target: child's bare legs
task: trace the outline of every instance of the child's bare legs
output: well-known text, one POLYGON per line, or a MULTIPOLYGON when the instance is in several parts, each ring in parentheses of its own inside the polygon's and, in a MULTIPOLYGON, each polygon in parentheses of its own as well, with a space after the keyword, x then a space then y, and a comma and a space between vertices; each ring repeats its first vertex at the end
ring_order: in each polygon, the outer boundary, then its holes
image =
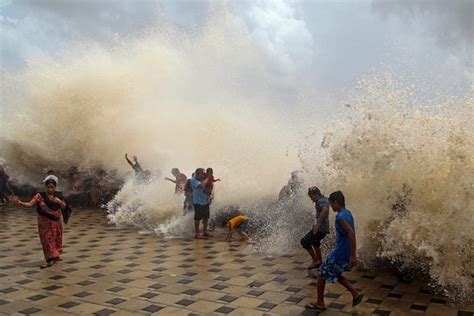
POLYGON ((325 307, 324 300, 324 294, 326 281, 319 275, 317 281, 317 300, 316 305, 318 305, 320 307, 325 307))
POLYGON ((322 256, 321 251, 319 247, 314 247, 313 246, 314 250, 317 260, 314 260, 314 257, 313 260, 313 261, 317 263, 321 263, 322 261, 322 256))
POLYGON ((249 236, 248 235, 248 234, 243 231, 239 232, 239 233, 241 237, 241 240, 246 242, 249 243, 251 242, 249 241, 251 241, 249 236))
MULTIPOLYGON (((324 293, 326 281, 320 276, 318 276, 317 285, 317 300, 316 304, 321 307, 325 306, 324 301, 324 293)), ((358 292, 350 283, 345 277, 341 276, 340 276, 338 280, 338 282, 342 285, 352 294, 354 300, 358 295, 358 292)))
POLYGON ((318 258, 314 249, 313 248, 312 246, 311 248, 307 249, 307 250, 311 257, 313 262, 317 263, 318 261, 319 263, 318 258))
MULTIPOLYGON (((347 279, 341 275, 338 280, 338 282, 342 285, 349 291, 350 291, 353 297, 354 300, 358 295, 359 294, 357 290, 353 287, 347 279)), ((319 287, 319 282, 318 285, 319 287)))
POLYGON ((308 249, 307 250, 311 257, 314 264, 319 264, 322 262, 322 258, 321 251, 319 247, 312 246, 308 249))

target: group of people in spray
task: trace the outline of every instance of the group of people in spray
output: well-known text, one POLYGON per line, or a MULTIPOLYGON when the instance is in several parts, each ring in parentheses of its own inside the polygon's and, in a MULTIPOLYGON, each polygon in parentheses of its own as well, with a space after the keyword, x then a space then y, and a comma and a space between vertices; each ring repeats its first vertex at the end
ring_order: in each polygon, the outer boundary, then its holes
MULTIPOLYGON (((175 184, 175 194, 184 196, 183 215, 194 212, 194 234, 195 239, 204 239, 213 237, 209 231, 210 207, 214 197, 214 183, 221 180, 214 177, 213 168, 197 168, 189 180, 185 174, 181 173, 178 168, 173 168, 171 172, 175 178, 173 179, 167 177, 164 179, 175 184), (201 235, 200 226, 201 220, 203 228, 201 235)), ((252 242, 248 233, 248 217, 239 212, 237 208, 232 208, 232 212, 225 212, 218 218, 218 222, 223 226, 228 227, 227 241, 231 241, 235 231, 237 231, 241 237, 241 240, 250 243, 252 242)))
MULTIPOLYGON (((74 206, 81 206, 98 207, 104 205, 113 198, 123 185, 123 180, 115 170, 107 171, 101 168, 97 168, 93 170, 81 170, 76 166, 70 166, 72 167, 54 170, 50 169, 45 172, 45 176, 53 175, 57 180, 61 178, 61 190, 67 197, 70 204, 74 206)), ((20 183, 17 181, 12 181, 5 171, 4 167, 0 165, 0 205, 6 205, 10 200, 8 196, 13 196, 28 197, 37 192, 37 185, 34 183, 20 183)))
MULTIPOLYGON (((324 302, 324 294, 326 282, 340 283, 352 294, 354 307, 363 301, 363 294, 358 292, 342 274, 352 269, 357 263, 355 225, 352 213, 346 208, 345 197, 341 191, 335 191, 326 198, 316 186, 308 188, 308 196, 315 205, 315 221, 308 233, 301 240, 302 247, 307 250, 312 260, 307 270, 319 269, 317 285, 317 301, 305 305, 306 309, 320 312, 326 309, 324 302), (336 214, 335 220, 336 240, 335 248, 323 259, 320 246, 330 231, 329 214, 330 207, 336 214)), ((72 211, 62 193, 56 190, 59 179, 51 170, 44 180, 45 191, 35 194, 29 202, 22 201, 14 194, 5 171, 1 167, 0 172, 0 203, 4 203, 6 198, 5 191, 9 190, 12 194, 15 205, 26 207, 36 206, 38 215, 38 231, 46 261, 42 268, 50 267, 60 260, 63 248, 62 237, 64 225, 67 221, 72 211)), ((172 168, 174 179, 168 178, 164 179, 175 184, 175 194, 184 194, 183 214, 194 212, 194 230, 196 239, 204 239, 213 237, 208 231, 208 223, 210 216, 210 208, 213 198, 214 183, 221 180, 214 178, 212 167, 207 169, 197 168, 190 179, 176 168, 172 168), (202 235, 200 231, 200 222, 203 226, 202 235)), ((231 240, 235 229, 244 241, 251 242, 247 229, 250 217, 234 210, 219 220, 221 224, 228 227, 228 234, 226 240, 231 240)), ((293 173, 288 185, 284 187, 280 193, 280 200, 298 189, 297 173, 293 173)), ((135 171, 136 177, 146 181, 146 176, 136 157, 131 162, 126 154, 126 159, 135 171)))
MULTIPOLYGON (((197 168, 190 178, 189 178, 177 168, 174 168, 170 171, 174 178, 165 177, 164 180, 169 181, 175 184, 175 195, 179 196, 184 195, 183 210, 183 216, 194 212, 194 235, 195 239, 203 239, 212 238, 213 236, 210 232, 209 225, 215 226, 216 220, 210 224, 210 209, 214 196, 214 184, 222 180, 214 177, 213 168, 197 168), (202 232, 199 230, 202 222, 202 232)), ((223 226, 228 227, 228 232, 226 240, 231 241, 235 230, 239 233, 241 240, 248 243, 252 242, 248 233, 248 217, 240 212, 237 207, 232 207, 229 211, 221 214, 217 221, 223 226)), ((138 160, 137 156, 133 156, 131 161, 125 153, 125 158, 134 171, 137 180, 143 183, 147 183, 151 174, 142 168, 138 160)))
MULTIPOLYGON (((308 196, 315 205, 315 221, 308 233, 300 241, 303 248, 307 250, 312 260, 307 270, 319 269, 317 287, 317 301, 305 305, 306 309, 320 312, 325 310, 324 295, 326 282, 339 283, 345 287, 351 294, 353 298, 352 306, 358 306, 363 301, 363 294, 356 290, 342 274, 347 271, 351 271, 352 267, 357 264, 355 225, 353 215, 346 207, 344 194, 340 191, 336 191, 325 197, 317 186, 313 186, 308 189, 308 196), (321 243, 330 232, 329 213, 330 207, 336 214, 335 220, 336 238, 336 244, 334 249, 323 259, 320 247, 321 243)), ((190 180, 176 168, 171 171, 176 179, 166 178, 164 179, 175 183, 175 194, 185 194, 184 208, 184 214, 194 209, 195 231, 195 239, 212 237, 207 230, 211 204, 213 183, 219 179, 214 180, 212 169, 208 168, 206 173, 203 168, 198 167, 190 180), (199 223, 202 219, 203 225, 203 234, 201 235, 199 229, 199 223)), ((220 218, 220 222, 229 229, 226 240, 231 240, 234 230, 238 231, 244 241, 251 242, 247 229, 249 221, 249 217, 234 210, 220 218)), ((286 186, 280 191, 279 200, 284 200, 293 195, 301 187, 297 172, 293 172, 290 180, 286 186)))

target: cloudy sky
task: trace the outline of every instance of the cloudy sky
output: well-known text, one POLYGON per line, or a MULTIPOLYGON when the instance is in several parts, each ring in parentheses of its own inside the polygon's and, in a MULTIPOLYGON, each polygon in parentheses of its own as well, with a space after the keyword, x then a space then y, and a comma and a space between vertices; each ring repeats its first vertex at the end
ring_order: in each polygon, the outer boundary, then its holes
MULTIPOLYGON (((417 81, 424 81, 435 87, 443 86, 448 82, 462 90, 468 88, 472 79, 474 30, 473 23, 474 2, 470 0, 378 1, 330 1, 306 0, 272 1, 240 0, 236 1, 221 2, 247 29, 254 44, 265 52, 279 72, 289 72, 320 90, 335 92, 353 87, 357 81, 372 73, 389 70, 417 81)), ((118 37, 138 34, 164 21, 186 32, 196 32, 203 28, 218 1, 194 0, 165 0, 161 1, 107 0, 98 1, 86 0, 0 0, 0 20, 1 70, 7 72, 16 72, 26 68, 29 60, 39 56, 58 58, 78 41, 95 41, 105 44, 118 37)))

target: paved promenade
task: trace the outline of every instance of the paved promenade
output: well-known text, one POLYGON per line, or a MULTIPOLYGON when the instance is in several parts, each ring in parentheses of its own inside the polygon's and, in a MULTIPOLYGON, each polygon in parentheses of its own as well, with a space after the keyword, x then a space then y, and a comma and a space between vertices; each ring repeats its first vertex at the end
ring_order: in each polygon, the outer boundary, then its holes
MULTIPOLYGON (((151 235, 141 235, 133 230, 121 230, 107 225, 105 214, 99 210, 76 209, 70 223, 66 228, 64 241, 65 245, 64 261, 48 269, 40 270, 39 266, 42 262, 42 252, 37 234, 35 209, 23 210, 8 208, 0 210, 0 314, 69 315, 87 314, 104 315, 243 315, 317 315, 306 311, 303 306, 310 301, 315 301, 316 285, 306 272, 307 256, 303 253, 293 256, 267 258, 253 254, 245 248, 250 246, 224 242, 224 235, 217 236, 210 240, 163 240, 151 235)), ((381 274, 375 275, 360 271, 354 271, 346 275, 366 296, 364 303, 356 308, 351 307, 351 296, 339 285, 328 285, 326 296, 328 310, 320 315, 418 315, 461 316, 474 315, 474 306, 451 306, 441 297, 430 294, 421 283, 400 283, 394 276, 381 274)))

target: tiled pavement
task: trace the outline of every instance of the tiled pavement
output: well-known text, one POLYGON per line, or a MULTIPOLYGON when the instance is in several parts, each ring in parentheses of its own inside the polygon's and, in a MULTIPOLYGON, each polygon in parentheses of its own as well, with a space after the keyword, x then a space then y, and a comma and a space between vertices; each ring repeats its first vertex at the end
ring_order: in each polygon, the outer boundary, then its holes
MULTIPOLYGON (((0 313, 7 314, 62 315, 66 314, 127 315, 141 314, 174 315, 316 315, 303 310, 304 305, 315 298, 315 283, 305 270, 307 259, 305 254, 272 258, 267 258, 251 253, 248 247, 235 242, 230 244, 223 241, 224 236, 217 236, 212 240, 163 240, 151 235, 141 235, 133 230, 120 230, 107 225, 104 213, 99 210, 76 209, 65 233, 66 251, 64 261, 49 269, 39 270, 42 254, 36 230, 35 210, 6 209, 0 210, 0 313)), ((359 307, 352 309, 350 296, 338 285, 328 285, 326 296, 328 310, 321 315, 457 315, 462 316, 473 315, 474 306, 455 307, 450 305, 442 298, 433 296, 418 283, 399 283, 394 276, 383 274, 372 275, 359 271, 347 273, 348 278, 366 294, 366 301, 359 307)))

